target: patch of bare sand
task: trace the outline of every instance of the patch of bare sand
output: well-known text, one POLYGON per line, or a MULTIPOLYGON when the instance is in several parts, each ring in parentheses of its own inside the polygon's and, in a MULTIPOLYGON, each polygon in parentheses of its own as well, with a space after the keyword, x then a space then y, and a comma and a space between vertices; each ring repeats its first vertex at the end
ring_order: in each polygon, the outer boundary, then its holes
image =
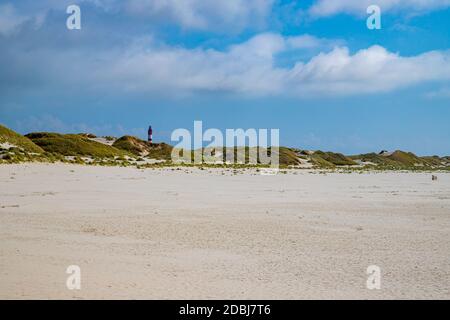
POLYGON ((232 170, 160 169, 155 170, 67 165, 26 164, 0 166, 0 298, 59 298, 132 299, 159 298, 204 299, 209 298, 232 299, 287 299, 320 298, 335 299, 450 298, 450 174, 438 174, 440 180, 432 182, 430 173, 412 173, 318 174, 301 170, 275 176, 260 176, 250 172, 234 175, 232 170), (66 288, 66 267, 73 264, 81 266, 81 291, 71 291, 66 288), (382 270, 381 290, 366 290, 366 267, 377 264, 382 270))

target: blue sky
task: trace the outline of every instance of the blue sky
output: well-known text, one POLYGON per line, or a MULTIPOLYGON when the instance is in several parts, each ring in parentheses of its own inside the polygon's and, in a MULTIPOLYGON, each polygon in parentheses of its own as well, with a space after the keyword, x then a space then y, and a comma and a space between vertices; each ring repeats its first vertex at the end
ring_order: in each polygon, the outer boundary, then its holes
POLYGON ((155 141, 170 142, 170 133, 177 128, 193 129, 193 120, 202 120, 205 128, 279 128, 281 145, 310 149, 333 150, 349 154, 375 151, 401 149, 424 155, 450 155, 450 0, 313 0, 309 1, 247 0, 84 0, 0 1, 0 122, 22 133, 34 131, 91 132, 100 135, 119 135, 129 134, 145 137, 147 125, 153 125, 155 141), (381 7, 382 30, 369 30, 366 26, 367 8, 372 3, 381 7), (77 3, 81 9, 82 30, 68 30, 66 7, 77 3))

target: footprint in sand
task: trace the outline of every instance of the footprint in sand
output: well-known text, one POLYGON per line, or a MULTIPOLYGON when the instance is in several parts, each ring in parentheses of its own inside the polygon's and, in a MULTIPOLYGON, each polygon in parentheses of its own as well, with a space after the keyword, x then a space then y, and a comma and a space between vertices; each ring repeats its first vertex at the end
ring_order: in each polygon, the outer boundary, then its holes
POLYGON ((17 205, 4 205, 0 206, 0 208, 4 209, 5 208, 18 208, 21 206, 17 205))

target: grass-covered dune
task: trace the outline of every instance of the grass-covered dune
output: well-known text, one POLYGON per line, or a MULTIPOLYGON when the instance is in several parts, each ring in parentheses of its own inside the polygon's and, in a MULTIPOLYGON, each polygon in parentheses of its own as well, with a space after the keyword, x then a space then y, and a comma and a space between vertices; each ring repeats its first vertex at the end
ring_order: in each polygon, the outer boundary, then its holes
POLYGON ((356 161, 358 160, 364 163, 368 163, 372 164, 376 166, 387 167, 399 167, 399 168, 403 166, 402 164, 385 156, 380 155, 376 153, 370 153, 366 154, 363 154, 350 156, 350 158, 356 161))
POLYGON ((59 154, 65 156, 84 156, 97 157, 101 158, 106 157, 122 156, 127 155, 127 152, 95 141, 93 141, 86 137, 78 134, 64 134, 41 132, 36 133, 31 133, 26 135, 31 141, 47 152, 59 154))
MULTIPOLYGON (((172 165, 171 158, 173 147, 165 143, 151 143, 132 136, 124 136, 116 140, 112 137, 98 138, 92 134, 65 134, 42 132, 31 133, 23 136, 4 126, 0 125, 0 163, 17 163, 29 161, 91 163, 103 165, 114 165, 147 164, 146 160, 165 160, 168 165, 172 165)), ((364 168, 382 170, 450 170, 450 157, 428 156, 420 157, 412 153, 399 150, 392 152, 371 153, 349 156, 340 153, 302 150, 293 148, 279 147, 279 167, 293 167, 335 169, 339 167, 352 168, 364 168)), ((254 164, 263 165, 258 151, 259 147, 222 147, 209 150, 203 148, 198 150, 208 156, 204 160, 204 164, 225 165, 243 165, 254 164), (245 156, 242 162, 237 160, 237 153, 244 151, 245 156), (234 163, 230 162, 234 157, 234 163)), ((275 150, 269 147, 263 151, 270 157, 275 150)), ((197 151, 187 150, 192 157, 191 164, 197 151)))
MULTIPOLYGON (((238 152, 242 152, 244 155, 244 160, 243 158, 245 164, 263 164, 263 162, 260 158, 260 151, 259 147, 224 147, 215 149, 216 152, 208 149, 213 149, 215 148, 200 149, 202 150, 198 152, 203 152, 204 154, 208 154, 215 153, 220 152, 220 155, 210 157, 212 160, 224 162, 230 162, 231 159, 234 159, 234 163, 238 163, 238 152)), ((279 164, 282 166, 293 166, 299 164, 299 159, 297 154, 294 149, 283 147, 279 147, 278 155, 279 157, 279 164)), ((266 149, 261 149, 262 154, 266 153, 265 154, 269 157, 271 157, 273 151, 270 147, 266 149)))
POLYGON ((293 165, 298 165, 299 163, 299 159, 298 155, 294 149, 284 147, 280 147, 279 150, 279 161, 280 165, 290 166, 293 165))
POLYGON ((165 160, 171 160, 171 153, 173 148, 172 146, 165 143, 152 143, 149 150, 148 149, 148 153, 147 157, 154 159, 165 160))
POLYGON ((379 167, 384 168, 408 169, 413 168, 421 167, 426 168, 432 168, 445 167, 449 165, 450 161, 447 161, 446 157, 430 156, 420 157, 410 152, 406 152, 399 150, 390 153, 384 154, 380 154, 372 153, 350 156, 354 160, 359 160, 367 163, 371 163, 379 167))
POLYGON ((138 138, 131 136, 123 136, 115 141, 113 144, 113 148, 114 147, 121 150, 129 152, 135 155, 139 156, 143 155, 146 151, 148 147, 147 142, 144 141, 138 138))
POLYGON ((423 159, 410 152, 406 152, 398 150, 387 156, 388 159, 396 161, 402 164, 407 166, 422 165, 429 165, 426 160, 423 159))
POLYGON ((350 158, 342 154, 338 153, 318 151, 315 151, 311 156, 311 161, 318 166, 328 167, 341 166, 350 166, 357 165, 357 163, 350 158))
POLYGON ((132 136, 123 136, 115 141, 112 146, 116 148, 133 154, 139 156, 145 156, 153 159, 162 160, 170 160, 173 147, 167 144, 163 143, 151 143, 132 136))
POLYGON ((0 125, 0 144, 6 144, 17 147, 22 149, 26 152, 33 153, 43 153, 44 151, 43 149, 34 143, 28 138, 23 136, 8 128, 4 126, 0 125))

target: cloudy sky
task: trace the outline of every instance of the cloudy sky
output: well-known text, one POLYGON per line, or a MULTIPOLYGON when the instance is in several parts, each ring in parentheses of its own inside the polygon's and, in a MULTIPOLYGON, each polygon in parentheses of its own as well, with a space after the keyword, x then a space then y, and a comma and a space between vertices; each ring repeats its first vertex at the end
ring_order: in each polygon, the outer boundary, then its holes
POLYGON ((148 124, 153 126, 156 140, 170 142, 171 131, 178 128, 193 129, 193 120, 202 120, 205 128, 279 128, 281 144, 299 148, 331 150, 350 153, 403 149, 421 154, 450 155, 450 0, 191 0, 14 0, 0 0, 0 122, 22 133, 34 131, 91 132, 100 135, 117 135, 130 134, 144 137, 148 124), (369 30, 366 25, 367 6, 378 4, 382 11, 382 30, 369 30), (66 7, 75 3, 81 7, 81 30, 68 30, 66 7))

